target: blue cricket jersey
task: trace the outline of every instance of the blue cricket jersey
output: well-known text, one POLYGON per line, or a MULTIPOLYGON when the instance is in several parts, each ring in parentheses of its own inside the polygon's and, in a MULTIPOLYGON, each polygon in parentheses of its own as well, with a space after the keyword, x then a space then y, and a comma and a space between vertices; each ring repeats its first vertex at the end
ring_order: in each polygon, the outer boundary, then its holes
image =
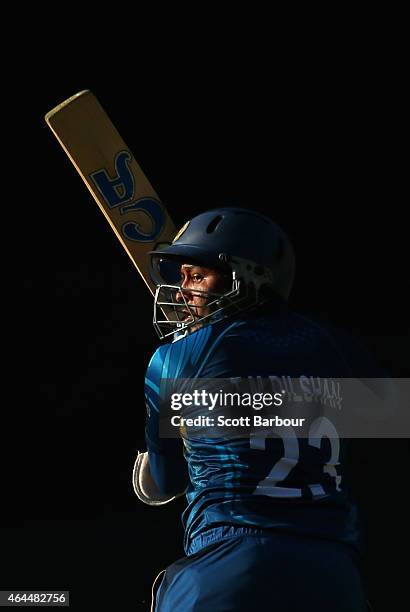
POLYGON ((337 441, 336 451, 325 436, 316 444, 305 438, 298 438, 297 460, 289 465, 283 464, 285 452, 283 440, 277 437, 267 438, 263 447, 253 447, 249 438, 235 439, 190 438, 182 434, 179 439, 161 438, 159 433, 160 393, 161 381, 168 379, 289 376, 294 377, 338 377, 375 376, 367 353, 340 333, 327 325, 300 314, 289 311, 285 304, 276 302, 269 308, 254 311, 204 327, 174 342, 160 346, 151 359, 146 373, 145 392, 147 409, 146 440, 152 474, 162 492, 175 493, 186 489, 187 506, 181 517, 185 532, 184 545, 187 555, 193 538, 220 526, 239 526, 294 533, 348 543, 360 550, 361 544, 356 508, 350 498, 343 475, 347 440, 342 438, 337 441), (260 487, 269 478, 272 486, 260 487))

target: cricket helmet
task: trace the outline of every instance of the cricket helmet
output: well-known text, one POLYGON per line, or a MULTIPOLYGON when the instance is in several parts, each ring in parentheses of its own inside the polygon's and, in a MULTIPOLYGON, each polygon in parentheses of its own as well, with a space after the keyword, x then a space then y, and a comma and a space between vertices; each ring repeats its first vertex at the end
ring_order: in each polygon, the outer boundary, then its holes
MULTIPOLYGON (((154 325, 161 338, 179 331, 189 330, 194 324, 198 325, 201 320, 180 322, 177 313, 179 308, 174 302, 173 295, 178 292, 183 295, 184 290, 180 286, 180 264, 185 263, 193 263, 218 270, 229 279, 229 290, 224 294, 208 296, 208 306, 212 308, 212 314, 205 317, 209 323, 264 303, 276 294, 284 300, 288 299, 293 283, 295 267, 295 260, 293 248, 285 232, 268 217, 255 211, 242 208, 224 207, 202 213, 187 222, 178 232, 170 245, 151 252, 151 275, 157 286, 154 310, 154 325), (174 329, 165 335, 159 323, 158 314, 161 309, 172 319, 165 324, 174 329)), ((184 299, 183 309, 189 306, 184 299)))

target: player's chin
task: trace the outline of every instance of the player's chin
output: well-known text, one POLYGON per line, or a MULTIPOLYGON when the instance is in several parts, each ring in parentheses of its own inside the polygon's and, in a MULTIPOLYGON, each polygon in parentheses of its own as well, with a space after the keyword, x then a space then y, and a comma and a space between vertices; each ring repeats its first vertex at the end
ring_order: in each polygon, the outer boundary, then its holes
POLYGON ((190 325, 189 326, 189 332, 193 332, 205 326, 208 322, 208 320, 203 321, 203 317, 205 317, 207 313, 205 314, 195 315, 194 318, 194 322, 190 325))
POLYGON ((189 329, 189 333, 192 333, 200 329, 205 324, 201 323, 194 323, 194 324, 189 326, 188 331, 189 329))

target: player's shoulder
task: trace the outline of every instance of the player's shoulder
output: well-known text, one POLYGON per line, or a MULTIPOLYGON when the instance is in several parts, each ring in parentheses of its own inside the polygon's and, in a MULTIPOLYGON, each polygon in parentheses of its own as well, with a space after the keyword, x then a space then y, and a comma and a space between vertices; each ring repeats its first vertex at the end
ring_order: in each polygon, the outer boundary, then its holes
POLYGON ((211 346, 214 344, 220 333, 220 329, 212 325, 208 325, 190 334, 182 335, 178 337, 172 342, 160 345, 152 356, 147 369, 147 373, 152 375, 156 373, 157 377, 168 378, 174 378, 183 377, 188 378, 196 375, 198 367, 204 362, 211 346))
POLYGON ((163 344, 158 346, 152 355, 149 361, 147 369, 149 370, 154 368, 158 366, 158 364, 162 364, 165 360, 166 355, 169 350, 170 343, 163 344))
POLYGON ((350 371, 350 375, 354 377, 367 378, 374 378, 387 377, 388 374, 379 362, 378 358, 371 350, 360 336, 348 329, 326 320, 320 318, 311 314, 304 314, 298 313, 297 317, 307 325, 318 330, 323 341, 329 345, 334 351, 338 352, 348 366, 350 371))
POLYGON ((361 339, 352 332, 318 316, 294 310, 286 304, 276 302, 267 306, 246 314, 237 320, 237 325, 226 329, 223 339, 214 355, 226 361, 231 361, 241 356, 262 355, 267 353, 272 360, 276 354, 284 358, 287 354, 301 357, 309 355, 314 356, 315 363, 327 364, 335 370, 343 372, 345 376, 375 378, 388 376, 376 357, 361 339), (254 348, 258 347, 256 354, 254 348))

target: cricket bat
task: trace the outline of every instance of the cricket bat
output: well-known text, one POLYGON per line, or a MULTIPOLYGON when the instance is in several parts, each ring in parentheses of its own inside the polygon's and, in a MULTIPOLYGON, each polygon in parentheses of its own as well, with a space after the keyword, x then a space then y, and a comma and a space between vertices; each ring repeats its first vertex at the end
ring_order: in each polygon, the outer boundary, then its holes
POLYGON ((115 127, 95 96, 88 90, 84 90, 64 101, 45 115, 45 120, 85 183, 116 235, 151 292, 155 294, 155 284, 150 275, 150 263, 147 253, 165 244, 170 244, 175 236, 176 229, 166 209, 115 127))

